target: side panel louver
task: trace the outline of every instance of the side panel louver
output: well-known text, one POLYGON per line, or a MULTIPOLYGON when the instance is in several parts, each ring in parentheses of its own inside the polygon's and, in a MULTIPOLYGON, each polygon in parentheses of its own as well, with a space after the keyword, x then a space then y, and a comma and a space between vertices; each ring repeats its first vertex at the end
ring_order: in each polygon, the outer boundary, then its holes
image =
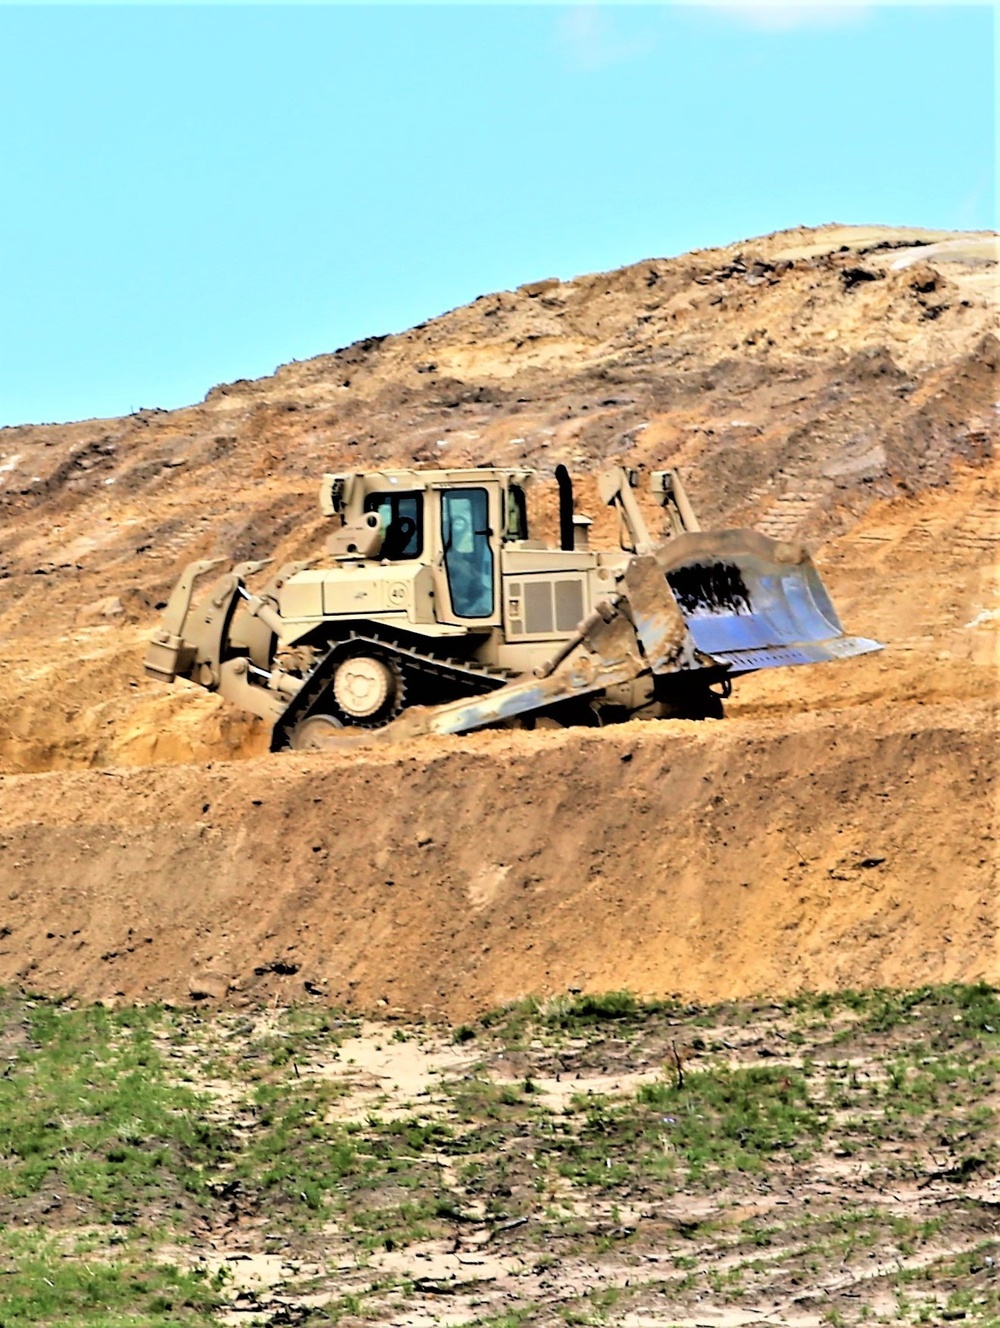
POLYGON ((507 613, 510 634, 533 637, 554 637, 571 635, 585 615, 586 609, 583 579, 579 577, 546 577, 542 578, 526 578, 507 586, 507 613))

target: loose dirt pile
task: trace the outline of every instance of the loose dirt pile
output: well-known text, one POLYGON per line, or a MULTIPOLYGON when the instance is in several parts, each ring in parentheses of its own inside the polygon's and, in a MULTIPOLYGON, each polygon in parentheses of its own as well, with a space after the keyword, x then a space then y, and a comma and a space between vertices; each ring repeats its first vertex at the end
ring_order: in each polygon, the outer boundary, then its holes
POLYGON ((703 999, 754 993, 976 979, 997 972, 993 754, 983 741, 989 709, 971 705, 813 716, 714 725, 635 722, 609 731, 501 735, 419 742, 397 754, 347 758, 321 754, 158 769, 19 777, 6 780, 0 858, 6 889, 0 980, 91 999, 316 998, 362 1009, 381 1007, 455 1019, 526 994, 619 989, 703 999))
MULTIPOLYGON (((273 378, 215 388, 198 407, 69 425, 0 430, 0 770, 0 980, 90 996, 240 999, 264 993, 457 1015, 527 991, 620 987, 709 998, 753 991, 1000 976, 995 925, 995 716, 1000 536, 995 239, 830 226, 487 297, 415 329, 280 369, 273 378), (140 675, 142 643, 181 565, 192 557, 308 556, 322 541, 314 490, 322 470, 387 462, 528 464, 591 471, 607 461, 680 467, 706 525, 752 525, 772 535, 808 539, 849 630, 886 641, 883 655, 819 668, 775 671, 740 681, 723 725, 637 724, 615 732, 481 736, 360 758, 261 757, 267 734, 205 693, 156 687, 140 675)), ((584 484, 598 540, 613 535, 584 484)))

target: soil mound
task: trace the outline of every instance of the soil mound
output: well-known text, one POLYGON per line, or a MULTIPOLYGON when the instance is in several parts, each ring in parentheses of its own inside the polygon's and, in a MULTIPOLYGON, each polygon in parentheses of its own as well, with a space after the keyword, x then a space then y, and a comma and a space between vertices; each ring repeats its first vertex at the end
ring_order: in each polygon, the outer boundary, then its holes
MULTIPOLYGON (((91 996, 245 999, 250 993, 348 1001, 454 1015, 528 991, 627 986, 700 998, 834 985, 999 976, 992 900, 1000 517, 996 239, 881 228, 828 227, 790 232, 569 281, 546 280, 484 298, 397 336, 376 337, 260 379, 215 387, 198 406, 78 424, 0 429, 0 861, 0 980, 91 996), (779 670, 740 681, 725 724, 628 726, 615 732, 480 737, 376 757, 265 758, 262 728, 193 688, 159 688, 140 674, 142 644, 182 564, 195 557, 307 557, 322 543, 315 482, 323 469, 448 462, 568 466, 585 477, 605 462, 680 467, 706 526, 742 525, 811 542, 847 627, 887 642, 883 655, 812 669, 779 670)), ((600 541, 614 536, 585 479, 580 498, 600 541)))
POLYGON ((706 1000, 757 993, 974 979, 995 974, 998 949, 995 901, 994 758, 981 739, 991 719, 983 705, 864 712, 733 724, 633 723, 602 732, 499 734, 419 743, 393 758, 316 755, 107 773, 59 773, 10 779, 5 788, 3 939, 0 943, 0 982, 130 1000, 277 996, 461 1018, 528 993, 620 989, 706 1000))

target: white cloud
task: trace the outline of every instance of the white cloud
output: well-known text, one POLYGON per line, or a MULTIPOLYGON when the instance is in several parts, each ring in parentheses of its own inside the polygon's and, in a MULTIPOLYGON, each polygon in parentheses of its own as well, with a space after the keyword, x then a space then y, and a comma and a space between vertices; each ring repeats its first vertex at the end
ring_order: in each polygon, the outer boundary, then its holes
POLYGON ((785 0, 690 0, 694 7, 732 18, 753 27, 777 32, 797 30, 808 27, 832 27, 855 23, 867 16, 871 6, 861 0, 844 0, 835 4, 821 2, 789 3, 785 0))
POLYGON ((572 66, 585 71, 594 71, 630 59, 647 51, 653 43, 650 35, 626 38, 616 28, 613 6, 599 6, 595 4, 575 4, 559 15, 557 30, 557 44, 563 56, 572 66))

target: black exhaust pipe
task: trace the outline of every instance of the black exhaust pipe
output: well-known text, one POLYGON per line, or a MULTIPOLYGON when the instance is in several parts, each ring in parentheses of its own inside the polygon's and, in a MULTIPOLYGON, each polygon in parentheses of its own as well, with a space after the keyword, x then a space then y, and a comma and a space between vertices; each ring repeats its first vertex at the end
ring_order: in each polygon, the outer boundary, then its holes
POLYGON ((564 464, 559 464, 554 471, 559 490, 560 547, 562 551, 574 551, 575 543, 573 486, 569 471, 564 464))

